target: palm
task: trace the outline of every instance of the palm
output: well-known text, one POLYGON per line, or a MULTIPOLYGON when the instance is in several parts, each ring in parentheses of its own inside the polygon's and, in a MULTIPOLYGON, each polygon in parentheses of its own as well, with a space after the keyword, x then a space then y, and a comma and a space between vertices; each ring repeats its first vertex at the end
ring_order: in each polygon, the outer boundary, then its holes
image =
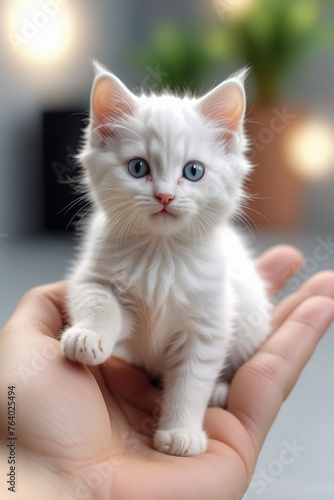
MULTIPOLYGON (((158 418, 161 391, 152 386, 144 373, 114 358, 101 367, 90 369, 72 364, 62 357, 57 338, 62 327, 62 315, 64 284, 54 285, 36 297, 36 291, 24 299, 20 309, 21 319, 25 311, 32 321, 27 331, 14 315, 2 334, 0 383, 1 399, 6 399, 4 388, 9 379, 16 386, 19 412, 17 431, 22 449, 21 460, 26 460, 27 476, 35 469, 39 471, 39 482, 45 477, 45 485, 40 498, 57 498, 65 493, 64 499, 86 498, 167 499, 201 498, 220 499, 241 498, 254 468, 258 452, 283 399, 287 395, 320 336, 333 318, 334 277, 329 273, 309 281, 298 293, 278 306, 274 316, 275 325, 281 327, 254 358, 237 372, 230 390, 227 410, 212 408, 207 411, 205 426, 210 439, 207 453, 192 457, 172 457, 153 450, 151 436, 158 418), (308 314, 308 328, 312 318, 318 318, 312 343, 297 337, 300 333, 297 326, 305 330, 304 315, 308 314), (294 333, 287 338, 284 332, 289 327, 289 318, 294 326, 294 333), (314 300, 303 305, 306 298, 314 295, 328 295, 314 300), (288 345, 298 340, 298 350, 288 345), (288 353, 291 358, 284 365, 284 356, 288 353)), ((286 248, 279 248, 262 257, 260 266, 274 290, 280 287, 289 269, 299 267, 302 259, 297 252, 286 248)), ((0 437, 5 438, 7 430, 3 425, 0 437)), ((38 498, 34 489, 34 498, 38 498)))
MULTIPOLYGON (((43 372, 37 385, 32 378, 24 393, 20 390, 20 413, 25 416, 19 430, 21 445, 39 458, 41 468, 45 465, 45 457, 50 456, 52 464, 58 464, 74 497, 77 492, 89 491, 89 498, 100 498, 101 491, 112 491, 111 498, 138 498, 138 490, 144 498, 172 498, 181 490, 180 498, 185 498, 184 492, 189 490, 189 497, 204 498, 209 485, 219 484, 223 479, 216 469, 222 460, 226 464, 223 471, 226 481, 236 472, 236 465, 246 488, 247 476, 242 459, 235 452, 241 442, 234 443, 232 437, 236 438, 244 432, 239 421, 223 409, 210 409, 207 413, 207 429, 209 436, 215 436, 217 425, 226 431, 226 435, 210 439, 208 453, 199 456, 182 458, 163 455, 152 448, 151 435, 158 418, 160 391, 151 385, 145 374, 114 358, 103 368, 91 370, 65 362, 60 358, 51 360, 52 366, 43 372), (80 478, 79 482, 68 480, 68 474, 80 478), (115 483, 116 476, 121 487, 121 492, 115 483), (196 481, 188 481, 192 474, 196 481)), ((50 342, 55 340, 45 337, 43 349, 50 342)), ((249 452, 243 448, 246 457, 249 452)))

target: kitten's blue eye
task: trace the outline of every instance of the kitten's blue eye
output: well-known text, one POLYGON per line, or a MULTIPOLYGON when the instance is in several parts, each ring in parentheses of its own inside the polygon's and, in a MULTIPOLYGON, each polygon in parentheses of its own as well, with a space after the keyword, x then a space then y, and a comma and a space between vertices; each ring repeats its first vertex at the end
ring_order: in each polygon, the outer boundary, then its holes
POLYGON ((138 158, 129 161, 128 166, 128 170, 131 175, 136 178, 140 178, 145 176, 150 172, 148 164, 145 160, 138 158))
POLYGON ((203 176, 205 171, 204 167, 201 163, 197 162, 191 162, 184 166, 183 173, 184 177, 189 180, 195 182, 200 180, 203 176))

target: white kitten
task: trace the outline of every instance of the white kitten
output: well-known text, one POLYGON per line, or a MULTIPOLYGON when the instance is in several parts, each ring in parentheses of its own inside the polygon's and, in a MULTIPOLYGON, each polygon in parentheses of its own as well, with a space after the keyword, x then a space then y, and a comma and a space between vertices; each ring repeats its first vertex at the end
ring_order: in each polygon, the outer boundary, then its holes
POLYGON ((113 354, 147 370, 150 375, 163 377, 164 397, 159 425, 154 437, 154 448, 165 453, 184 456, 205 452, 208 438, 203 430, 204 414, 209 403, 225 406, 229 381, 237 368, 251 356, 268 335, 271 309, 264 286, 230 220, 237 212, 244 195, 242 183, 251 168, 243 153, 246 147, 243 126, 245 110, 244 73, 235 75, 201 98, 178 97, 171 94, 134 96, 117 78, 98 65, 97 74, 92 91, 91 118, 80 159, 85 168, 85 179, 95 207, 81 252, 70 279, 68 302, 72 325, 64 331, 61 340, 62 349, 70 360, 89 365, 99 365, 113 354))

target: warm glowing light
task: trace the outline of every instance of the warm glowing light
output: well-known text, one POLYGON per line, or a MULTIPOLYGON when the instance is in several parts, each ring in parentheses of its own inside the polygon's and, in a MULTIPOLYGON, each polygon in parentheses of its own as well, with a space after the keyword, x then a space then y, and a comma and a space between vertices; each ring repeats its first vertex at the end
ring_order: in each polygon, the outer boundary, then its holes
POLYGON ((63 55, 69 49, 73 23, 72 23, 70 6, 71 0, 16 0, 11 7, 9 22, 9 31, 8 36, 14 51, 18 54, 34 60, 43 61, 54 61, 63 55))
POLYGON ((307 179, 317 179, 325 176, 334 165, 334 131, 333 126, 319 119, 307 119, 294 127, 287 136, 286 141, 286 152, 290 166, 301 176, 307 179))
POLYGON ((255 8, 257 0, 214 0, 214 4, 218 13, 222 20, 226 19, 236 21, 242 20, 248 14, 255 8))
POLYGON ((231 16, 237 20, 243 18, 247 15, 254 9, 256 4, 256 0, 235 0, 235 9, 231 11, 231 16))

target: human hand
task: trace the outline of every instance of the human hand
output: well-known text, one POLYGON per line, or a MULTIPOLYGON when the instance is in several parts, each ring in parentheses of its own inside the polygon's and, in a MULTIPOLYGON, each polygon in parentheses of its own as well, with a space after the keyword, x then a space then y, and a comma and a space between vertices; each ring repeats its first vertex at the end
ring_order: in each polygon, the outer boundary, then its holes
MULTIPOLYGON (((242 498, 251 478, 260 449, 283 401, 289 393, 321 337, 334 318, 334 273, 326 272, 313 276, 297 291, 276 307, 273 316, 273 334, 256 355, 239 369, 231 384, 227 409, 211 408, 207 411, 205 425, 209 438, 207 453, 191 457, 175 457, 159 453, 152 448, 152 432, 157 421, 161 399, 160 391, 152 386, 144 373, 115 358, 99 367, 89 368, 73 364, 63 357, 59 345, 59 333, 63 330, 65 282, 34 289, 24 296, 0 336, 0 399, 1 403, 0 426, 1 445, 0 486, 1 498, 11 498, 6 476, 8 470, 7 387, 14 384, 17 404, 16 423, 17 447, 16 498, 40 500, 123 499, 150 500, 187 499, 234 500, 242 498)), ((301 266, 302 258, 298 251, 285 247, 277 247, 265 253, 259 260, 259 269, 270 284, 273 292, 280 289, 288 272, 301 266)))

